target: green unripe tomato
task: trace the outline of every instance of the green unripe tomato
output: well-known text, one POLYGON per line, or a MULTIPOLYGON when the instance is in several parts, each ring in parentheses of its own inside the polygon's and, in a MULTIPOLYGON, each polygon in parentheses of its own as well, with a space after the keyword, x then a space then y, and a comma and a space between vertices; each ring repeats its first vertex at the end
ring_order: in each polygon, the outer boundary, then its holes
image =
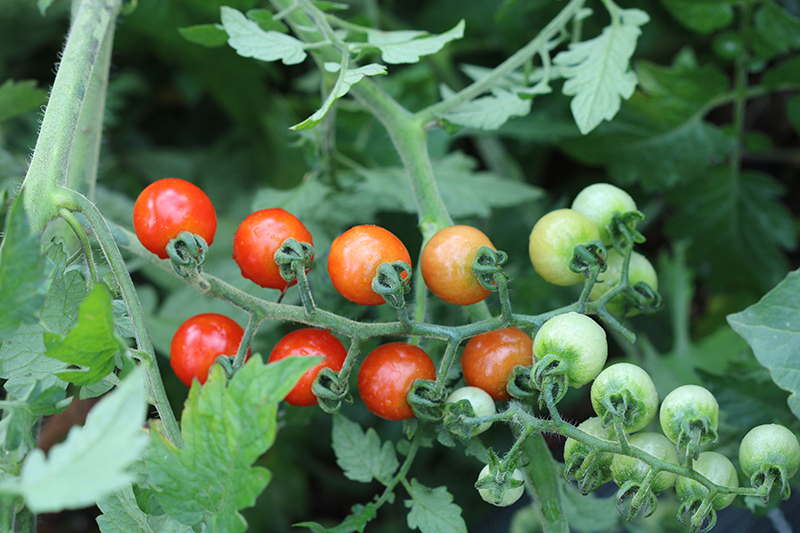
MULTIPOLYGON (((500 501, 496 500, 491 490, 487 488, 479 488, 478 491, 483 500, 496 506, 501 507, 505 507, 511 505, 520 499, 524 492, 524 483, 522 485, 505 490, 500 501)), ((524 482, 524 478, 522 471, 517 468, 511 473, 511 479, 524 482)), ((478 477, 479 482, 483 478, 492 476, 488 463, 482 469, 478 477)))
POLYGON ((613 406, 614 410, 622 416, 623 426, 627 432, 633 432, 641 430, 654 418, 658 408, 658 394, 654 384, 648 373, 640 367, 629 363, 618 363, 608 367, 597 375, 592 385, 590 395, 592 404, 596 414, 604 420, 614 414, 609 410, 609 405, 613 406))
POLYGON ((576 197, 573 202, 571 208, 586 215, 596 226, 599 232, 600 240, 606 245, 611 244, 611 237, 608 230, 614 212, 624 213, 637 210, 636 203, 627 192, 613 185, 606 183, 597 183, 584 188, 576 197))
MULTIPOLYGON (((477 387, 467 386, 455 390, 446 398, 446 403, 455 403, 466 399, 470 404, 476 417, 482 417, 494 415, 496 412, 496 406, 491 396, 483 390, 477 387)), ((472 436, 482 433, 491 427, 492 422, 486 422, 476 427, 472 432, 472 436)))
MULTIPOLYGON (((628 441, 631 446, 639 449, 657 458, 678 465, 678 457, 674 444, 661 434, 653 432, 642 432, 630 436, 628 441)), ((612 461, 612 478, 619 487, 629 481, 639 484, 643 483, 651 468, 648 464, 632 457, 621 455, 615 455, 612 461)), ((673 486, 676 480, 676 474, 662 470, 655 476, 650 488, 653 493, 657 494, 673 486)))
POLYGON ((605 330, 591 318, 585 315, 573 312, 569 312, 552 317, 546 321, 535 335, 533 343, 533 352, 537 360, 551 354, 561 357, 569 366, 567 376, 572 387, 580 387, 594 379, 606 363, 608 348, 605 330))
POLYGON ((667 437, 680 448, 687 446, 691 436, 687 432, 695 430, 699 432, 697 443, 701 446, 706 443, 716 441, 719 416, 719 406, 713 394, 703 387, 695 385, 684 385, 675 389, 666 396, 661 405, 659 417, 662 430, 667 437))
POLYGON ((787 476, 785 482, 794 475, 800 466, 800 445, 796 436, 786 427, 776 424, 765 424, 751 429, 742 440, 739 451, 739 461, 742 469, 746 476, 750 478, 758 472, 765 472, 771 469, 783 470, 787 476))
MULTIPOLYGON (((708 451, 699 454, 697 459, 693 461, 692 469, 716 484, 724 487, 735 488, 739 486, 736 468, 728 458, 718 452, 708 451)), ((676 480, 675 487, 679 499, 684 502, 696 500, 703 500, 708 493, 708 489, 698 482, 680 475, 676 480)), ((715 510, 720 510, 729 506, 736 499, 736 494, 720 493, 713 498, 711 504, 715 510)))
POLYGON ((583 275, 572 271, 569 266, 572 258, 574 247, 580 244, 585 244, 601 239, 597 226, 585 215, 572 209, 559 209, 544 215, 535 225, 530 235, 529 242, 529 252, 532 263, 537 273, 547 281, 556 285, 565 286, 574 285, 580 283, 585 279, 583 275))
MULTIPOLYGON (((589 297, 590 301, 595 301, 599 299, 610 289, 615 286, 622 276, 623 264, 623 256, 613 249, 608 249, 607 270, 600 273, 589 297)), ((651 262, 644 255, 633 251, 629 265, 628 278, 630 285, 634 285, 638 282, 645 282, 654 290, 658 290, 658 276, 651 262)), ((632 316, 638 313, 637 309, 631 308, 626 311, 625 296, 621 294, 609 301, 606 305, 606 310, 613 314, 618 315, 624 313, 628 316, 632 316)))
MULTIPOLYGON (((578 429, 590 435, 602 440, 610 442, 616 442, 616 436, 613 427, 609 426, 604 428, 599 417, 593 417, 586 420, 577 426, 578 429)), ((572 438, 567 438, 564 447, 564 460, 567 465, 574 455, 579 455, 585 457, 593 451, 590 447, 572 438)), ((595 465, 601 470, 601 484, 611 480, 611 463, 615 454, 608 452, 603 452, 596 455, 595 460, 595 465)))

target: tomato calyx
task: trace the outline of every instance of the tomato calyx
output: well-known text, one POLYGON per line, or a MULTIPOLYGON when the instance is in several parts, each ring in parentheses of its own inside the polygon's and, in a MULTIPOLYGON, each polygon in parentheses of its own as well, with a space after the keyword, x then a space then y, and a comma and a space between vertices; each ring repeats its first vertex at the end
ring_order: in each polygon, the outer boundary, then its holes
POLYGON ((539 396, 540 391, 533 382, 531 372, 533 367, 525 367, 517 365, 513 368, 506 387, 509 394, 513 397, 522 400, 533 400, 539 396))
POLYGON ((569 364, 560 356, 553 354, 548 354, 536 361, 531 370, 532 383, 541 393, 539 400, 539 407, 546 405, 552 414, 555 410, 555 406, 566 394, 569 387, 569 364))
POLYGON ((281 291, 278 301, 279 304, 294 281, 298 283, 302 302, 307 314, 311 315, 316 309, 307 280, 306 273, 311 269, 314 256, 314 248, 311 244, 288 237, 275 252, 274 260, 278 267, 281 278, 287 282, 281 291))
POLYGON ((600 273, 606 271, 608 253, 606 247, 598 240, 576 245, 573 249, 573 255, 569 263, 570 270, 578 274, 582 274, 587 278, 594 281, 600 273))
POLYGON ((681 503, 677 513, 677 520, 682 524, 689 527, 691 533, 696 533, 708 531, 716 525, 717 519, 717 515, 715 509, 711 506, 712 494, 708 494, 704 499, 694 499, 687 501, 681 503), (688 516, 689 520, 685 520, 688 516))
POLYGON ((330 368, 322 368, 312 385, 312 392, 317 396, 319 405, 327 414, 337 414, 340 410, 342 402, 352 403, 352 397, 349 390, 349 385, 347 379, 342 379, 341 375, 330 368))
POLYGON ((639 221, 644 220, 645 216, 639 211, 632 211, 624 213, 615 212, 612 216, 608 229, 613 247, 622 253, 632 248, 634 244, 639 244, 645 242, 645 237, 635 228, 639 221))
POLYGON ((653 514, 657 507, 657 498, 655 494, 651 489, 651 485, 657 473, 656 469, 651 469, 643 481, 639 483, 634 480, 626 481, 619 489, 615 498, 617 509, 629 522, 641 514, 643 518, 647 518, 653 514))
POLYGON ((174 239, 170 240, 166 247, 166 251, 168 256, 171 260, 173 268, 178 275, 185 278, 193 274, 198 273, 207 256, 208 248, 208 243, 202 236, 186 231, 181 231, 174 239))
POLYGON ((411 267, 405 261, 394 261, 387 263, 383 263, 378 266, 376 273, 372 281, 372 290, 383 297, 387 304, 398 310, 405 308, 405 294, 410 292, 411 267))
POLYGON ((684 464, 688 458, 697 459, 700 452, 700 448, 707 443, 716 444, 718 440, 718 434, 711 420, 708 416, 701 414, 695 415, 697 416, 684 418, 680 423, 680 429, 676 444, 676 446, 681 460, 684 464))
POLYGON ((591 451, 587 454, 579 453, 572 454, 565 464, 564 477, 568 482, 576 481, 581 494, 586 495, 596 490, 602 485, 605 480, 605 476, 599 459, 603 452, 591 451))
POLYGON ((502 251, 495 250, 487 246, 481 246, 478 250, 474 259, 471 265, 471 269, 481 285, 486 289, 490 291, 494 291, 498 290, 499 280, 498 278, 507 279, 507 275, 503 272, 502 267, 507 261, 508 255, 502 251))
POLYGON ((444 417, 445 395, 445 391, 441 390, 435 381, 430 380, 416 379, 412 385, 407 395, 407 400, 415 416, 421 420, 430 421, 436 421, 440 420, 444 417))

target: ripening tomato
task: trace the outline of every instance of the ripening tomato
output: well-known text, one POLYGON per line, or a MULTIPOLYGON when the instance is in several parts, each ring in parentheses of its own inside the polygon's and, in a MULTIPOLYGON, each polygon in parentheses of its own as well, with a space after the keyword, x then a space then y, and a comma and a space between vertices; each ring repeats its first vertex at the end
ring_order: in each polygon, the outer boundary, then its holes
POLYGON ((420 269, 427 287, 443 301, 459 305, 469 305, 482 301, 492 292, 482 286, 472 270, 472 264, 480 248, 486 246, 494 250, 496 249, 485 234, 474 227, 462 225, 455 225, 444 228, 433 235, 425 245, 420 257, 420 269))
POLYGON ((600 239, 600 233, 593 221, 578 211, 571 209, 559 209, 544 215, 534 226, 529 238, 529 254, 535 270, 543 279, 556 285, 565 286, 574 285, 582 282, 586 279, 582 274, 574 272, 569 268, 575 246, 592 242, 600 239))
POLYGON ((292 390, 284 399, 291 405, 298 406, 308 406, 317 404, 318 400, 312 389, 313 384, 320 371, 324 368, 329 368, 337 372, 341 370, 347 355, 347 350, 343 345, 330 331, 312 328, 304 328, 292 332, 283 337, 273 348, 269 357, 269 363, 275 362, 290 356, 299 356, 306 357, 321 356, 325 359, 307 371, 300 379, 292 390))
POLYGON ((405 246, 395 235, 383 228, 372 225, 360 225, 352 228, 336 238, 332 243, 328 259, 328 272, 335 289, 345 298, 360 305, 379 305, 385 303, 384 297, 373 290, 372 283, 380 264, 401 261, 411 265, 411 258, 405 246))
POLYGON ((233 251, 233 258, 241 270, 242 276, 265 288, 284 290, 288 285, 281 275, 279 267, 274 258, 276 251, 280 249, 286 239, 291 238, 313 245, 312 235, 298 218, 281 208, 258 210, 243 220, 234 234, 233 251))
POLYGON ((533 342, 530 336, 521 330, 513 327, 491 331, 477 335, 469 340, 461 357, 461 364, 464 377, 468 385, 480 388, 485 391, 496 401, 503 401, 511 399, 506 387, 515 366, 527 367, 533 365, 533 342))
POLYGON ((596 183, 585 188, 577 195, 572 204, 571 208, 585 215, 594 222, 599 232, 600 240, 607 245, 611 244, 612 240, 608 230, 614 212, 625 213, 637 210, 637 205, 630 195, 625 191, 613 185, 606 183, 596 183))
POLYGON ((208 245, 212 244, 217 224, 215 211, 212 202, 204 192, 194 184, 175 178, 165 178, 152 183, 141 192, 135 203, 133 213, 133 224, 135 233, 144 247, 162 259, 166 259, 168 255, 166 249, 169 242, 184 231, 198 235, 204 239, 208 245))
POLYGON ((378 346, 366 356, 360 367, 358 378, 359 395, 369 410, 376 415, 389 420, 403 420, 413 417, 414 413, 407 399, 407 395, 416 379, 432 380, 436 379, 436 369, 428 354, 420 348, 404 342, 394 342, 378 346))
MULTIPOLYGON (((191 386, 192 380, 197 379, 201 385, 206 381, 210 369, 220 355, 235 356, 244 334, 243 330, 238 323, 226 316, 214 313, 206 313, 194 316, 184 322, 176 331, 171 342, 170 353, 170 364, 178 378, 187 386, 191 386)), ((248 350, 247 358, 251 354, 248 350)))

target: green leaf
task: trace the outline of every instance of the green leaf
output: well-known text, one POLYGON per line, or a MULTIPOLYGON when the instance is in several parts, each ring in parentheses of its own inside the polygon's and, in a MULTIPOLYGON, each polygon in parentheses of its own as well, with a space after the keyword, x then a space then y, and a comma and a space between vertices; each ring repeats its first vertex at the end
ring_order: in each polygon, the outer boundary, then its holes
POLYGON ((736 283, 762 293, 777 284, 788 271, 788 263, 783 250, 794 248, 795 234, 792 215, 780 200, 784 187, 770 175, 757 172, 744 172, 738 176, 731 173, 727 166, 710 169, 705 179, 696 181, 676 191, 672 202, 678 211, 667 223, 667 231, 675 238, 691 238, 689 257, 705 262, 714 274, 710 281, 720 286, 736 283))
POLYGON ((716 30, 724 28, 730 25, 734 17, 734 13, 731 0, 661 0, 662 4, 679 23, 689 29, 702 34, 709 34, 716 30))
POLYGON ((288 33, 288 27, 280 20, 275 20, 273 17, 274 15, 272 11, 268 9, 249 9, 246 14, 247 18, 257 23, 262 30, 269 31, 277 31, 283 33, 288 33))
POLYGON ((796 355, 800 349, 800 271, 795 271, 790 273, 758 302, 741 312, 728 316, 728 322, 735 331, 745 339, 752 348, 759 363, 769 370, 773 381, 782 389, 790 392, 788 404, 795 416, 800 417, 800 360, 796 355))
POLYGON ((364 432, 358 423, 351 421, 343 415, 336 415, 333 420, 332 440, 338 466, 343 470, 346 477, 351 480, 367 483, 375 479, 387 486, 399 465, 392 441, 387 441, 382 444, 376 431, 371 428, 364 432))
POLYGON ((54 374, 66 368, 66 364, 45 355, 44 333, 65 334, 74 324, 80 304, 85 299, 87 292, 85 281, 78 270, 65 271, 66 254, 59 250, 51 254, 58 255, 57 262, 51 273, 51 279, 39 320, 33 324, 20 326, 13 336, 4 341, 0 346, 0 377, 6 379, 5 388, 10 394, 18 398, 25 396, 32 385, 38 381, 46 388, 53 385, 66 389, 67 383, 54 374))
POLYGON ((614 181, 624 184, 637 183, 659 190, 672 187, 683 182, 693 182, 704 177, 710 164, 724 159, 734 143, 718 127, 702 120, 703 111, 728 90, 728 77, 714 66, 694 67, 665 67, 641 60, 636 66, 641 89, 622 105, 622 110, 613 122, 605 124, 587 136, 562 139, 561 147, 578 160, 591 165, 607 165, 614 181))
POLYGON ((766 46, 756 47, 756 51, 765 58, 769 59, 779 54, 783 54, 791 50, 800 47, 800 19, 792 15, 788 11, 771 0, 767 0, 760 5, 754 16, 754 26, 758 35, 766 46))
MULTIPOLYGON (((526 115, 530 112, 532 102, 531 98, 523 98, 511 91, 495 89, 492 94, 475 99, 458 106, 441 117, 448 122, 455 125, 489 131, 497 130, 511 118, 526 115)), ((442 97, 446 98, 454 93, 443 86, 442 97)))
POLYGON ((775 90, 782 90, 800 87, 800 56, 796 56, 776 64, 767 70, 762 77, 762 84, 765 88, 775 90))
POLYGON ((390 64, 417 63, 421 57, 433 54, 439 51, 447 44, 452 41, 463 37, 465 24, 463 18, 457 25, 447 32, 437 35, 430 35, 426 32, 409 30, 395 31, 367 30, 367 42, 380 49, 383 61, 390 64))
POLYGON ((582 134, 590 132, 604 120, 612 120, 619 110, 622 98, 630 98, 634 91, 637 83, 637 76, 629 67, 630 58, 635 50, 638 37, 641 33, 640 27, 650 19, 645 12, 638 9, 620 9, 618 13, 620 18, 604 29, 601 35, 593 39, 570 45, 569 50, 563 51, 556 55, 553 62, 567 80, 563 87, 563 94, 574 97, 571 102, 571 109, 576 122, 582 134))
POLYGON ((18 400, 7 398, 4 407, 5 412, 4 421, 6 425, 6 435, 3 447, 7 450, 21 449, 20 457, 36 446, 32 431, 33 427, 41 417, 54 414, 63 411, 70 402, 72 398, 66 399, 66 392, 62 387, 56 386, 45 387, 39 382, 35 382, 26 395, 18 400))
POLYGON ((413 529, 418 529, 423 533, 452 533, 467 532, 466 525, 461 515, 461 509, 453 501, 453 497, 444 486, 431 489, 420 484, 416 479, 412 479, 408 487, 409 492, 412 499, 405 502, 406 507, 410 509, 407 519, 408 526, 413 529))
POLYGON ((41 253, 39 244, 40 236, 30 231, 20 195, 15 201, 7 215, 5 237, 0 245, 0 320, 0 340, 9 337, 22 324, 31 324, 37 321, 37 314, 44 304, 47 279, 45 275, 45 259, 41 253))
POLYGON ((70 365, 82 367, 76 370, 64 370, 57 373, 60 378, 68 382, 81 386, 98 383, 113 370, 115 365, 114 357, 123 342, 117 335, 114 328, 113 306, 110 292, 104 284, 98 283, 93 288, 79 308, 77 325, 62 340, 53 334, 45 334, 45 341, 47 345, 46 355, 70 365))
POLYGON ((204 46, 209 48, 222 46, 228 41, 228 34, 222 26, 218 24, 204 24, 178 28, 179 32, 183 38, 190 42, 204 46))
POLYGON ((15 82, 8 78, 0 87, 0 122, 38 108, 45 104, 47 100, 47 92, 36 87, 36 81, 30 80, 15 82))
POLYGON ((105 498, 96 503, 103 514, 97 517, 96 521, 102 533, 192 533, 192 527, 180 523, 165 514, 157 515, 149 515, 143 511, 138 502, 131 485, 127 485, 121 489, 110 494, 105 498))
POLYGON ((208 532, 233 533, 245 531, 247 525, 238 510, 253 506, 257 497, 270 481, 271 473, 264 468, 251 466, 273 444, 277 429, 276 420, 277 406, 302 375, 320 360, 312 357, 293 357, 267 365, 254 355, 227 383, 224 371, 219 365, 214 365, 206 383, 201 387, 196 383, 191 387, 181 420, 184 448, 176 449, 157 432, 152 432, 147 464, 150 480, 159 502, 169 515, 183 524, 193 526, 205 521, 208 532))
POLYGON ((356 505, 351 509, 351 513, 337 526, 326 528, 315 522, 305 522, 293 524, 296 527, 306 527, 315 533, 352 533, 356 532, 363 533, 367 524, 377 516, 377 509, 374 503, 370 503, 365 506, 360 505, 356 505))
POLYGON ((255 22, 249 19, 239 11, 229 7, 221 6, 221 19, 223 27, 229 36, 228 43, 239 55, 270 62, 280 60, 287 65, 293 65, 303 62, 307 55, 302 41, 286 34, 274 31, 265 31, 255 22))
POLYGON ((12 488, 23 495, 27 506, 36 513, 48 512, 85 507, 130 483, 133 477, 124 470, 140 457, 140 453, 148 440, 142 431, 147 409, 144 370, 138 369, 126 378, 118 388, 104 397, 89 413, 84 427, 74 426, 63 443, 54 446, 46 457, 41 450, 35 449, 27 456, 23 464, 18 485, 12 488))
POLYGON ((291 127, 292 130, 304 130, 313 128, 323 119, 335 102, 349 91, 352 85, 359 82, 366 76, 373 76, 386 74, 386 68, 378 64, 371 64, 353 69, 346 69, 342 70, 339 64, 335 63, 326 63, 325 67, 327 71, 334 72, 341 70, 338 79, 322 105, 314 114, 305 120, 291 127))

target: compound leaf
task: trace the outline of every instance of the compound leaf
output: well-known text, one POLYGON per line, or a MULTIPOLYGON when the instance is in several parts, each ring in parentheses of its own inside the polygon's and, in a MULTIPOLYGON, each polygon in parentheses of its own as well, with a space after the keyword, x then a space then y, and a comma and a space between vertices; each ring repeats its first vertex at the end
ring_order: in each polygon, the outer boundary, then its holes
POLYGON ((463 37, 465 24, 463 18, 457 25, 447 32, 437 35, 430 35, 422 31, 405 30, 388 32, 377 30, 367 30, 367 42, 380 49, 383 61, 390 64, 417 63, 422 56, 434 54, 439 51, 447 44, 452 41, 463 37))
POLYGON ((715 274, 710 281, 725 286, 729 283, 736 283, 762 293, 775 286, 788 271, 788 263, 783 250, 794 247, 795 235, 791 213, 779 200, 783 193, 783 186, 771 176, 756 171, 733 174, 728 167, 717 167, 709 170, 705 178, 686 185, 676 192, 672 202, 678 210, 667 224, 667 231, 676 238, 691 237, 689 256, 697 260, 706 262, 715 274), (734 270, 729 266, 733 264, 738 265, 734 270))
POLYGON ((412 500, 406 500, 405 505, 410 509, 407 519, 408 526, 413 529, 418 529, 423 533, 467 533, 466 525, 461 515, 461 509, 453 501, 453 497, 444 486, 431 489, 419 483, 416 479, 412 479, 408 488, 412 500))
MULTIPOLYGON (((342 69, 334 86, 322 106, 311 116, 302 122, 291 127, 292 130, 304 130, 313 128, 323 119, 335 102, 349 91, 352 85, 360 81, 366 76, 370 76, 386 74, 386 67, 376 64, 371 64, 353 69, 342 69)), ((340 69, 340 65, 335 63, 325 64, 326 70, 335 71, 340 69)))
POLYGON ((235 9, 223 6, 221 10, 221 18, 222 24, 229 37, 228 43, 239 55, 270 62, 280 60, 287 65, 293 65, 303 62, 307 56, 302 41, 280 32, 274 31, 265 31, 255 22, 249 19, 242 13, 235 9))
MULTIPOLYGON (((512 91, 496 89, 493 93, 467 102, 457 107, 443 116, 444 120, 454 125, 490 131, 497 130, 512 117, 523 116, 530 112, 532 102, 531 98, 522 98, 512 91)), ((442 92, 445 99, 452 91, 443 88, 442 92)))
MULTIPOLYGON (((37 321, 37 314, 44 304, 47 281, 45 273, 45 258, 41 253, 39 244, 40 236, 30 231, 20 195, 12 206, 7 216, 5 234, 0 250, 0 325, 0 339, 10 336, 21 324, 31 324, 37 321)), ((0 110, 4 109, 0 103, 0 110)))
POLYGON ((128 376, 117 389, 105 396, 89 413, 84 427, 74 426, 63 443, 54 446, 46 457, 41 450, 35 449, 25 458, 18 483, 14 489, 23 495, 27 506, 33 511, 38 513, 85 507, 130 483, 133 477, 124 470, 140 457, 140 453, 148 439, 142 431, 147 409, 144 369, 137 369, 128 376))
POLYGON ((307 370, 319 362, 315 357, 292 357, 267 365, 254 355, 228 382, 221 366, 214 365, 205 384, 201 387, 196 383, 191 387, 181 420, 184 447, 178 450, 156 431, 152 432, 147 464, 150 480, 160 504, 171 517, 191 527, 205 521, 207 532, 233 533, 246 531, 247 525, 239 510, 253 505, 270 480, 271 474, 266 468, 251 466, 273 444, 277 430, 276 417, 278 404, 307 370))
POLYGON ((392 441, 381 442, 377 432, 371 428, 364 432, 358 423, 352 421, 342 415, 336 415, 333 420, 332 440, 337 462, 347 478, 356 481, 367 483, 375 479, 387 485, 399 465, 392 441))
POLYGON ((16 82, 9 79, 4 82, 0 87, 0 122, 38 108, 46 103, 47 99, 47 92, 36 87, 36 81, 31 80, 27 80, 16 82))
POLYGON ((110 290, 102 283, 97 283, 79 308, 77 325, 64 337, 60 339, 54 334, 45 334, 46 355, 70 365, 82 367, 76 370, 63 370, 57 373, 62 380, 81 386, 92 385, 98 382, 112 371, 115 365, 114 356, 123 342, 117 335, 114 328, 113 307, 110 290))
POLYGON ((617 18, 596 38, 570 45, 569 49, 561 52, 555 56, 553 63, 560 67, 561 74, 567 79, 563 87, 563 94, 574 96, 571 102, 571 109, 577 125, 582 134, 590 132, 604 120, 611 120, 619 110, 622 98, 630 98, 634 91, 637 83, 636 74, 630 70, 630 58, 635 50, 638 37, 641 33, 640 27, 650 19, 645 12, 637 9, 619 9, 617 18))
POLYGON ((791 392, 787 402, 795 416, 800 417, 800 360, 796 357, 800 346, 800 271, 795 271, 790 273, 758 302, 739 313, 729 315, 727 319, 732 328, 748 342, 760 364, 768 369, 773 380, 781 389, 791 392))

